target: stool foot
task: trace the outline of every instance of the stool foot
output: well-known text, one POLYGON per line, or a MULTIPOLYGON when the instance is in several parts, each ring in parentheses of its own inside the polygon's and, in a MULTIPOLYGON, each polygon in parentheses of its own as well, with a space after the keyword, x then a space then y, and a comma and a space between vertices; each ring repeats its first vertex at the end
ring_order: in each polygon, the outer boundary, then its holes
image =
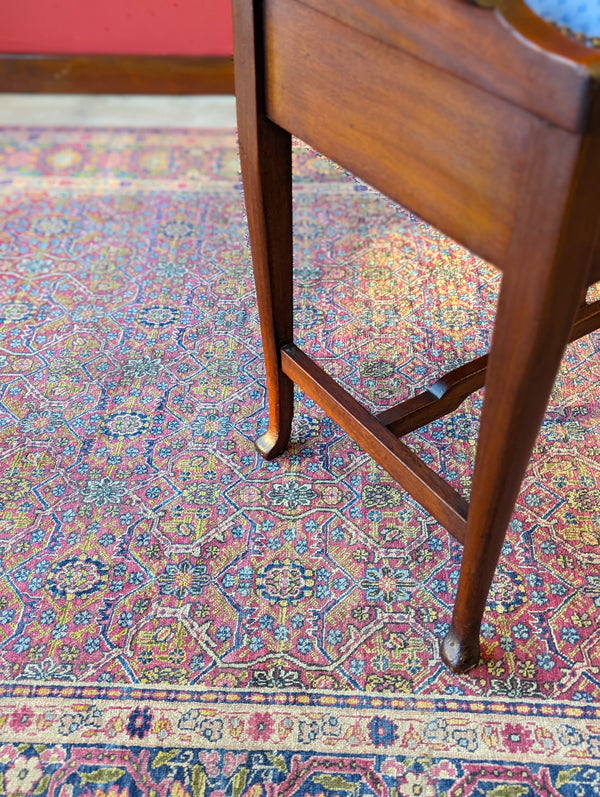
POLYGON ((475 638, 467 639, 461 639, 455 629, 451 627, 444 639, 441 646, 441 658, 448 668, 453 672, 459 674, 465 673, 477 666, 480 661, 480 649, 479 634, 475 638))
POLYGON ((271 460, 277 457, 286 449, 288 442, 288 437, 280 435, 277 431, 273 432, 269 430, 257 438, 254 444, 255 448, 261 456, 266 460, 271 460))

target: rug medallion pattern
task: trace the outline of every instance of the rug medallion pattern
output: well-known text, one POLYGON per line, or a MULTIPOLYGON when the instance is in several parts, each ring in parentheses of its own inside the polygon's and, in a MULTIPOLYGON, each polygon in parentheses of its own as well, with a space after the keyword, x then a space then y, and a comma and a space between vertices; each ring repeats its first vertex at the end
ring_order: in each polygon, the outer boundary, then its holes
MULTIPOLYGON (((460 561, 460 546, 299 391, 291 449, 271 464, 260 460, 251 443, 265 425, 264 375, 235 138, 233 132, 3 129, 0 149, 0 794, 112 797, 131 795, 448 795, 600 795, 600 592, 599 335, 592 335, 569 346, 510 527, 483 625, 483 663, 467 676, 453 676, 439 662, 438 646, 449 621, 460 561)), ((439 373, 487 351, 500 277, 486 264, 298 143, 295 147, 296 340, 361 401, 379 410, 429 385, 439 373)), ((443 476, 467 494, 482 393, 475 394, 450 416, 407 436, 407 442, 443 476)))

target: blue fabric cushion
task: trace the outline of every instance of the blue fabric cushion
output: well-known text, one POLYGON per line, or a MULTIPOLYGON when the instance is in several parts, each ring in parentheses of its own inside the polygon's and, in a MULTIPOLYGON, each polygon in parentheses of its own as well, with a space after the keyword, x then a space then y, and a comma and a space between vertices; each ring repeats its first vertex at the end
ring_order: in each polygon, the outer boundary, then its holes
POLYGON ((531 9, 537 14, 543 18, 569 30, 576 34, 580 34, 588 39, 600 37, 600 0, 525 0, 531 9))

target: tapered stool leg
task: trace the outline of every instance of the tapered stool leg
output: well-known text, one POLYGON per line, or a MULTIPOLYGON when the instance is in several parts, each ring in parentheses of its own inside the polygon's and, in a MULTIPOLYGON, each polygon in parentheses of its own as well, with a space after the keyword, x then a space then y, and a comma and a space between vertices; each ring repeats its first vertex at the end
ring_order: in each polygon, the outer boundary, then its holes
POLYGON ((578 309, 585 296, 591 257, 598 235, 597 213, 590 198, 596 194, 600 161, 581 139, 552 126, 537 123, 523 176, 523 188, 505 266, 492 340, 468 515, 465 544, 451 627, 442 645, 442 659, 455 672, 464 672, 478 664, 480 649, 479 634, 483 612, 508 525, 578 309))
POLYGON ((240 156, 263 346, 269 407, 269 429, 254 443, 260 454, 267 459, 275 458, 288 444, 293 414, 293 384, 280 368, 280 347, 293 341, 293 321, 292 264, 293 258, 291 136, 266 118, 262 35, 262 3, 233 0, 233 13, 235 48, 235 76, 240 156))
POLYGON ((475 465, 464 550, 451 628, 443 642, 441 653, 444 661, 454 672, 465 672, 478 664, 480 657, 480 624, 507 528, 543 417, 582 292, 572 285, 544 285, 533 280, 527 270, 505 276, 502 288, 491 350, 475 465))

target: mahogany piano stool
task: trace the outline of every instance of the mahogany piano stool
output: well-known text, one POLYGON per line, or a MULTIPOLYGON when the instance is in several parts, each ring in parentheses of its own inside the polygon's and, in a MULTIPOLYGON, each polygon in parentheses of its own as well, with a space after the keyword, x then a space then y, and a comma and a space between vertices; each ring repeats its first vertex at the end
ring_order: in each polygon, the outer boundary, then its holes
POLYGON ((441 645, 441 658, 453 672, 465 672, 480 662, 480 624, 505 534, 566 345, 600 326, 600 301, 585 303, 586 288, 600 279, 600 52, 570 38, 535 14, 519 0, 316 0, 233 0, 235 77, 241 162, 266 369, 269 410, 269 429, 255 443, 266 460, 278 456, 288 445, 293 411, 293 383, 297 384, 464 546, 451 627, 441 645), (292 134, 503 271, 490 353, 441 377, 429 390, 374 416, 294 344, 292 309, 292 217, 291 138, 292 134), (398 438, 449 412, 486 383, 469 503, 398 438))

